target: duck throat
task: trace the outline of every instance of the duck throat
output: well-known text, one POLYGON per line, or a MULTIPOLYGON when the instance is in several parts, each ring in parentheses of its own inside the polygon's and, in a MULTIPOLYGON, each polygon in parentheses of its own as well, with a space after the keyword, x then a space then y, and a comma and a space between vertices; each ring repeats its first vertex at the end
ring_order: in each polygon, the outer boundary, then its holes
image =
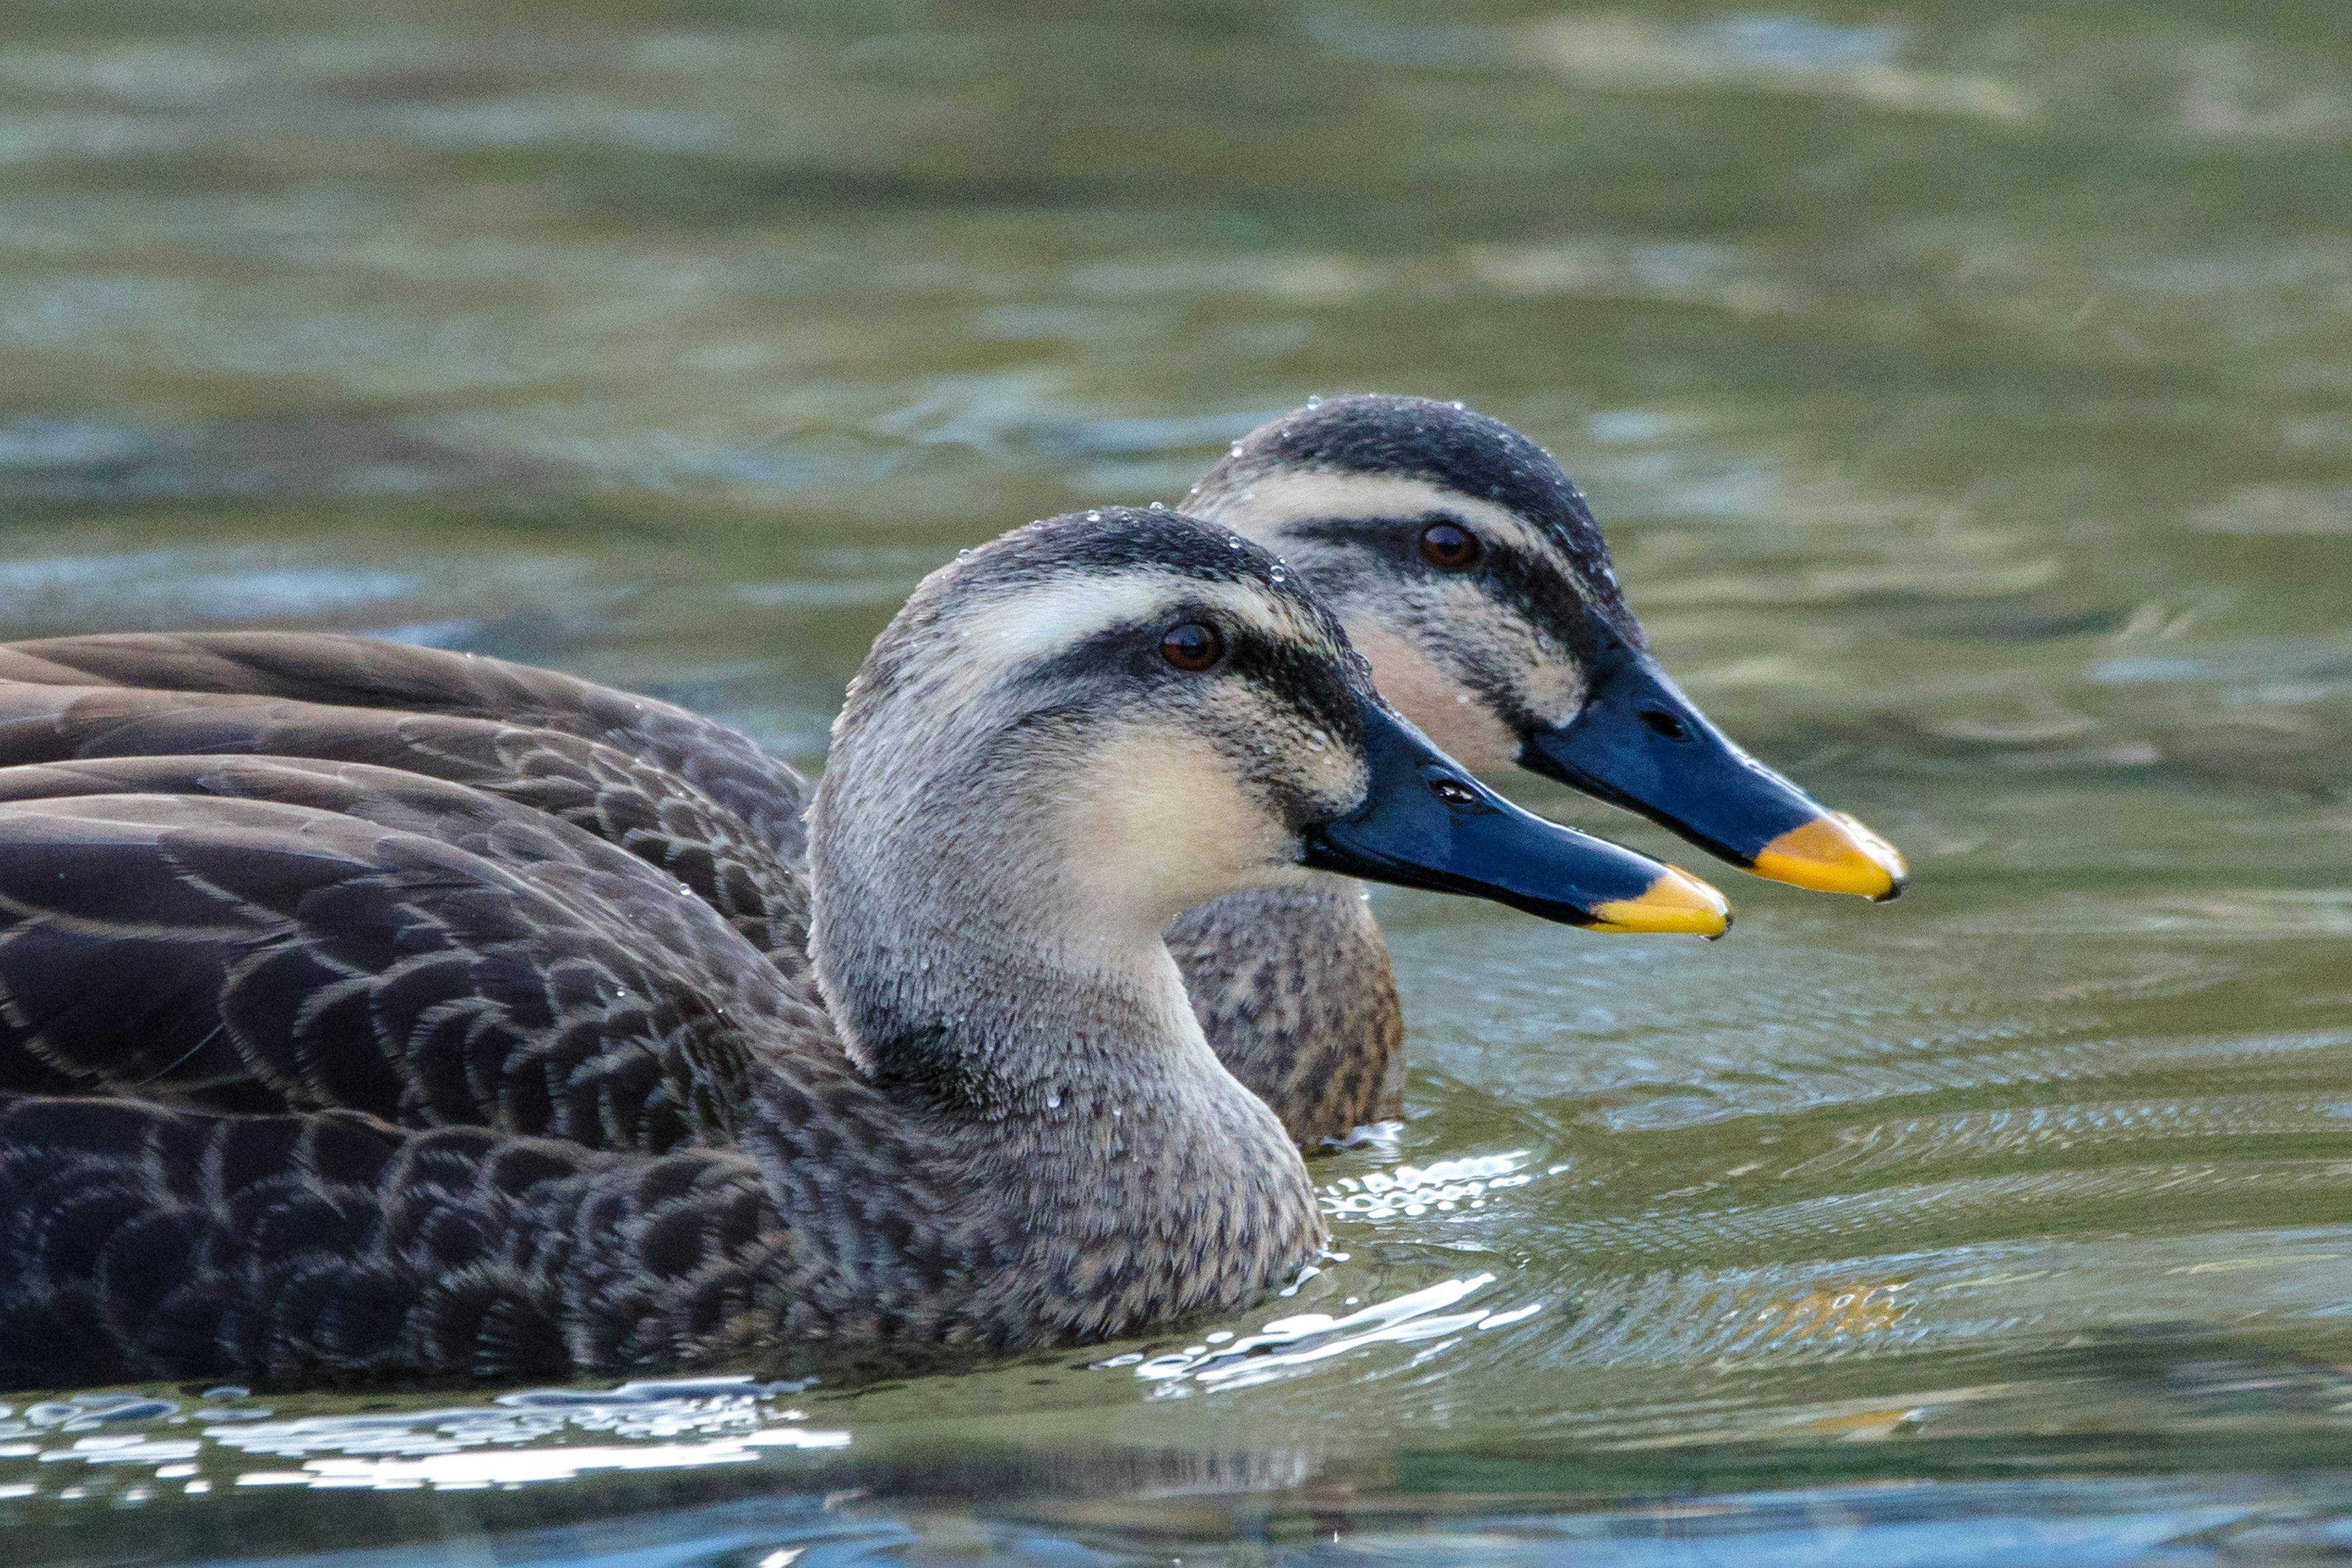
POLYGON ((920 1119, 950 1153, 961 1222, 955 1251, 973 1265, 964 1330, 984 1342, 1016 1343, 1028 1322, 1050 1322, 1053 1339, 1091 1341, 1131 1332, 1171 1317, 1237 1309, 1282 1286, 1326 1241, 1314 1190, 1296 1147, 1269 1107, 1229 1074, 1203 1039, 1171 955, 1154 940, 1148 968, 1079 967, 1032 950, 982 949, 982 981, 939 994, 936 1004, 964 1010, 953 1022, 859 1042, 882 1089, 920 1119))
POLYGON ((876 823, 854 841, 829 812, 813 813, 814 968, 827 1004, 857 1067, 928 1132, 954 1233, 948 1249, 971 1272, 956 1331, 992 1344, 1107 1338, 1176 1314, 1238 1307, 1273 1289, 1314 1257, 1325 1236, 1307 1170, 1274 1112, 1227 1072, 1205 1041, 1160 930, 1166 916, 1148 906, 1121 916, 1089 895, 1086 879, 1061 878, 1053 810, 1032 812, 1017 800, 991 818, 965 817, 950 828, 921 811, 876 823))
POLYGON ((1080 1096, 1149 1096, 1204 1075, 1224 1076, 1199 1033, 1178 973, 1159 934, 1166 921, 1153 904, 1103 899, 1073 852, 1070 800, 1061 794, 971 776, 895 781, 893 812, 849 811, 868 797, 853 773, 829 773, 812 816, 813 959, 815 975, 851 1055, 872 1079, 908 1103, 981 1120, 1056 1111, 1080 1096))
POLYGON ((1011 1118, 1050 1118, 1082 1106, 1150 1099, 1221 1068, 1199 1035, 1172 962, 1165 953, 1098 953, 1084 963, 1022 940, 1005 940, 994 911, 975 911, 961 931, 901 928, 895 937, 820 948, 819 979, 852 1055, 873 1081, 908 1106, 986 1123, 1011 1118))

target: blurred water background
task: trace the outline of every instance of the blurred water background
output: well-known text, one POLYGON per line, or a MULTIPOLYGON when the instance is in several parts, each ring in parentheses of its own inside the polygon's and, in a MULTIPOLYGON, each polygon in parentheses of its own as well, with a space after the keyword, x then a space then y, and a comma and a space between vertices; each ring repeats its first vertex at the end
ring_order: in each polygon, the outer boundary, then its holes
MULTIPOLYGON (((1583 937, 1484 906, 1381 893, 1413 1025, 1410 1121, 1393 1144, 1318 1160, 1345 1263, 1213 1331, 901 1384, 260 1397, 189 1388, 15 1396, 0 1422, 0 1558, 51 1562, 599 1563, 769 1568, 860 1563, 2234 1563, 2352 1552, 2352 16, 2338 1, 1818 4, 1794 12, 1653 0, 1138 0, 1138 4, 647 0, 0 0, 0 637, 209 625, 349 628, 558 666, 710 710, 812 767, 844 679, 916 578, 963 544, 1081 504, 1175 500, 1227 440, 1310 394, 1370 388, 1465 399, 1547 442, 1586 485, 1668 666, 1733 734, 1908 849, 1914 891, 1882 910, 1717 874, 1743 917, 1725 943, 1583 937)), ((1519 782, 1538 807, 1696 864, 1645 825, 1519 782)))

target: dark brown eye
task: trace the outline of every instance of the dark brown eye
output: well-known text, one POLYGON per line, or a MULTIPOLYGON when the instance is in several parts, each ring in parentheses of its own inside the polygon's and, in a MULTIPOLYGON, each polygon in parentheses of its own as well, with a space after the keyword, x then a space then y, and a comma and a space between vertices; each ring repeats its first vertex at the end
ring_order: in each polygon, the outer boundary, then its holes
POLYGON ((1481 557, 1482 548, 1477 536, 1456 522, 1440 521, 1426 527, 1420 537, 1420 552, 1430 563, 1445 571, 1464 571, 1475 564, 1481 557))
POLYGON ((1160 656, 1172 667, 1187 672, 1202 672, 1214 666, 1224 655, 1223 637, 1213 626, 1201 623, 1183 623, 1171 628, 1164 633, 1160 644, 1160 656))

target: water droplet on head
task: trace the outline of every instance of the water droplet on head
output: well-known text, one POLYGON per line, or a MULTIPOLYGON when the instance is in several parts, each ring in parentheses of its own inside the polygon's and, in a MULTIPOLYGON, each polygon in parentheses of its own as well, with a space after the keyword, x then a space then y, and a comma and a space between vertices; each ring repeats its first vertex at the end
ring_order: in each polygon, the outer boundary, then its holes
POLYGON ((973 553, 970 548, 963 548, 957 551, 957 559, 961 560, 967 559, 973 553))
POLYGON ((1167 509, 1164 503, 1155 500, 1150 503, 1149 510, 1156 511, 1165 511, 1167 509))
POLYGON ((1238 440, 1232 443, 1229 447, 1228 453, 1230 457, 1238 457, 1242 455, 1244 449, 1244 444, 1238 440))
POLYGON ((1278 564, 1271 569, 1270 579, 1275 584, 1279 584, 1286 582, 1286 574, 1284 567, 1278 564))
POLYGON ((1308 732, 1307 742, 1311 749, 1319 752, 1325 750, 1328 743, 1328 736, 1322 731, 1315 730, 1308 732))
POLYGON ((1465 406, 1464 402, 1456 400, 1450 403, 1449 406, 1454 410, 1459 411, 1465 410, 1465 406))
POLYGON ((1243 546, 1243 541, 1236 535, 1228 535, 1226 542, 1229 549, 1239 551, 1243 546))
POLYGON ((1062 1098, 1057 1094, 1048 1096, 1045 1102, 1047 1109, 1059 1109, 1062 1103, 1062 1098))
POLYGON ((1086 520, 1091 522, 1097 522, 1103 521, 1103 514, 1098 510, 1089 510, 1086 515, 1086 520))
POLYGON ((1324 401, 1323 397, 1319 395, 1310 395, 1306 402, 1306 406, 1309 408, 1319 408, 1324 401))

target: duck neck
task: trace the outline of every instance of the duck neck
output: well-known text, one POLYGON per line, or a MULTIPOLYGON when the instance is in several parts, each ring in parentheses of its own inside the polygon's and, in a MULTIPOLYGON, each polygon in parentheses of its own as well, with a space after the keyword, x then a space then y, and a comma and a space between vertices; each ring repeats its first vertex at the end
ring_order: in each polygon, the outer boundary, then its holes
POLYGON ((852 1055, 876 1082, 904 1101, 984 1121, 1066 1110, 1084 1100, 1163 1094, 1171 1084, 1225 1078, 1202 1037, 1163 941, 1158 909, 1126 910, 1061 873, 1061 847, 1051 818, 1001 796, 984 819, 896 820, 845 846, 820 814, 812 855, 816 883, 812 952, 817 978, 852 1055))
MULTIPOLYGON (((984 1341, 1106 1337, 1182 1312, 1234 1308, 1258 1297, 1314 1257, 1324 1233, 1304 1164, 1272 1111, 1225 1071, 1205 1041, 1160 932, 1170 912, 1110 899, 1064 869, 1076 863, 1052 801, 1030 804, 991 791, 992 813, 956 816, 915 794, 901 811, 852 831, 838 797, 821 793, 812 818, 813 968, 845 1046, 865 1074, 929 1134, 958 1241, 950 1249, 971 1269, 965 1330, 984 1341)), ((856 783, 828 773, 826 790, 856 783)))

